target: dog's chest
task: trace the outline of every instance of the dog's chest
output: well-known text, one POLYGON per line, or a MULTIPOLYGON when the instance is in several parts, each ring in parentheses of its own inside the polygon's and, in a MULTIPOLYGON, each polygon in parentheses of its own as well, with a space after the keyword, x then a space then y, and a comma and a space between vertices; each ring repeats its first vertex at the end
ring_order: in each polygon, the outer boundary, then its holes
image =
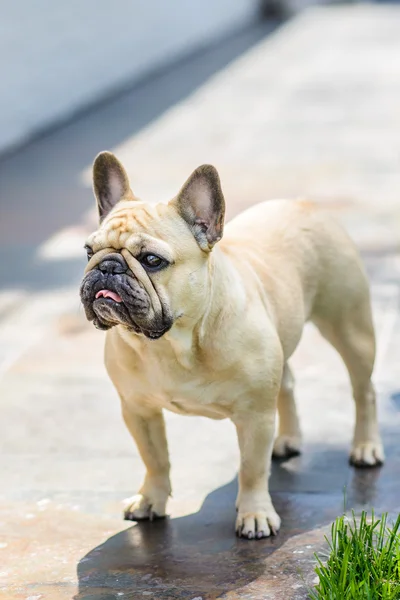
POLYGON ((210 365, 205 363, 192 353, 185 345, 176 344, 173 349, 168 345, 149 344, 140 355, 140 359, 136 362, 135 369, 136 388, 140 395, 146 398, 147 402, 180 414, 204 416, 217 419, 229 417, 232 413, 232 405, 239 388, 234 382, 234 378, 226 373, 222 376, 210 365))
POLYGON ((231 413, 229 388, 229 382, 214 379, 211 372, 206 373, 204 368, 200 365, 195 366, 189 371, 185 368, 164 358, 158 361, 157 367, 144 370, 141 378, 141 387, 148 400, 162 408, 181 414, 206 416, 219 419, 229 417, 231 413))

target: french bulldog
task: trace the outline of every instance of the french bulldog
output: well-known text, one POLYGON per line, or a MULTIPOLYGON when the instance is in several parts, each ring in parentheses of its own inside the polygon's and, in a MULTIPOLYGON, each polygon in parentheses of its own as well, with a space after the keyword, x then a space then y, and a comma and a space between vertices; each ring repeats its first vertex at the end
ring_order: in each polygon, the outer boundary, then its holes
POLYGON ((300 340, 304 324, 311 320, 342 357, 350 377, 356 408, 356 420, 350 460, 355 467, 382 465, 385 457, 378 428, 375 394, 371 379, 376 353, 368 282, 357 250, 341 225, 308 201, 270 200, 248 209, 224 226, 225 203, 218 173, 212 165, 202 165, 193 172, 174 199, 153 206, 138 199, 132 191, 124 168, 111 152, 101 152, 94 161, 93 178, 100 220, 99 228, 87 239, 88 263, 80 291, 87 318, 99 329, 106 330, 105 367, 120 397, 123 417, 147 469, 143 485, 127 506, 125 519, 136 520, 165 516, 167 500, 171 492, 169 457, 163 415, 163 408, 184 415, 199 415, 217 419, 231 418, 236 428, 241 455, 236 525, 237 535, 252 540, 278 533, 281 521, 273 506, 268 487, 271 456, 286 457, 300 453, 301 435, 294 397, 294 381, 288 362, 300 340), (276 413, 279 417, 279 427, 275 438, 276 413))

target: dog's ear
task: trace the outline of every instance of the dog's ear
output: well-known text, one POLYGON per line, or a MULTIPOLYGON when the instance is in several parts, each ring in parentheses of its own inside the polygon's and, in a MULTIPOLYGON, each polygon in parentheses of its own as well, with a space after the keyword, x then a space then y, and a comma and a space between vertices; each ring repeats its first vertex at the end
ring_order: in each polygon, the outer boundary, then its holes
POLYGON ((173 201, 181 217, 186 221, 190 228, 201 249, 207 251, 211 250, 215 244, 222 238, 225 212, 225 203, 217 170, 212 165, 202 165, 196 169, 188 179, 181 189, 178 195, 173 201))
POLYGON ((98 208, 100 223, 102 221, 120 199, 134 199, 133 193, 130 189, 129 180, 124 168, 112 152, 103 151, 96 158, 93 165, 93 186, 98 208))

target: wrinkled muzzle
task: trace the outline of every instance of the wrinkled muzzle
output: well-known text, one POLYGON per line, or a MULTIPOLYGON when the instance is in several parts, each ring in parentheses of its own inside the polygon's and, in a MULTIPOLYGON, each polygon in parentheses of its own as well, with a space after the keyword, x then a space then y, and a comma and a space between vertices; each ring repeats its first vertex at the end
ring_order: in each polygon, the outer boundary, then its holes
POLYGON ((85 276, 81 284, 80 293, 87 319, 93 322, 96 328, 106 330, 116 325, 122 324, 132 331, 143 334, 152 339, 157 339, 172 327, 172 319, 167 306, 163 305, 152 282, 143 267, 126 249, 122 249, 120 253, 108 247, 96 253, 90 260, 85 271, 85 276))

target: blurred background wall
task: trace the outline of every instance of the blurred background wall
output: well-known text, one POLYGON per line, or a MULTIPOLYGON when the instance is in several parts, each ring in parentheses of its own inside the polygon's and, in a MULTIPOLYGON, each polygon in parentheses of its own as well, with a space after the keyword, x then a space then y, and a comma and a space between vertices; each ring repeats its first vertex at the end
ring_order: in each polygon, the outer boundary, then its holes
POLYGON ((18 0, 14 2, 0 2, 0 61, 2 77, 2 90, 0 96, 0 152, 19 144, 38 132, 78 111, 132 81, 233 31, 254 19, 259 7, 259 0, 174 0, 173 4, 165 0, 122 0, 103 2, 95 0, 71 0, 64 2, 49 0, 36 0, 32 2, 18 0))

